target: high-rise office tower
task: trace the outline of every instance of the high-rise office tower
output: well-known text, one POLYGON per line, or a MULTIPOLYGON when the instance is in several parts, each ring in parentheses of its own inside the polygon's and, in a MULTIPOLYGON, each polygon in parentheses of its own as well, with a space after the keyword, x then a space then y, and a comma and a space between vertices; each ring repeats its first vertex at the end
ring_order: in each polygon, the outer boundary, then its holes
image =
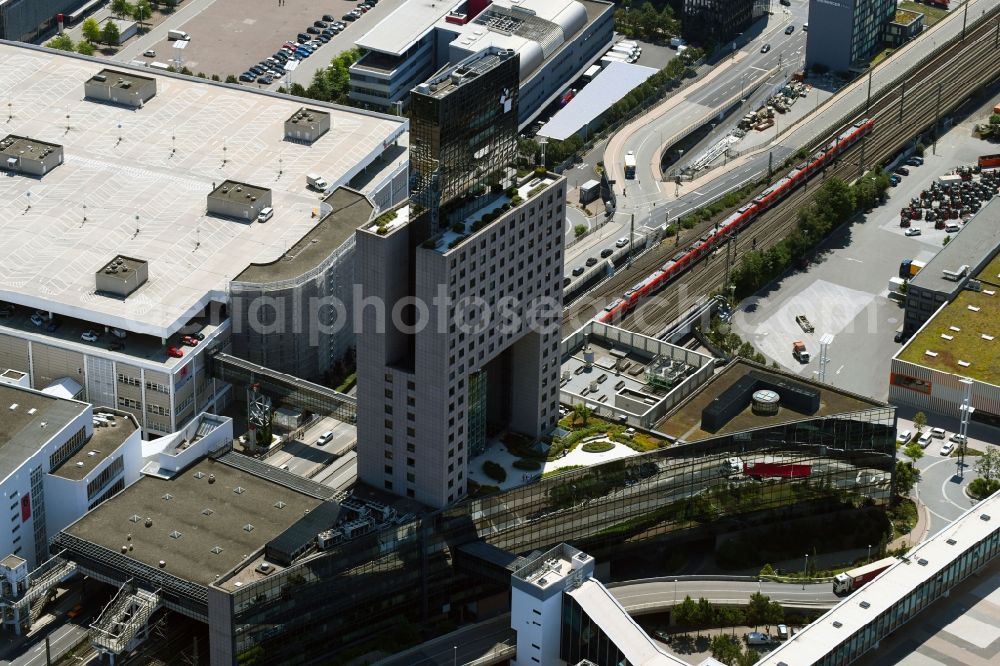
POLYGON ((488 437, 506 431, 537 437, 552 429, 558 417, 559 327, 562 293, 565 180, 551 173, 518 180, 515 167, 517 131, 517 54, 490 48, 444 71, 416 89, 412 96, 411 163, 414 174, 411 206, 383 214, 356 232, 357 278, 362 292, 355 306, 363 326, 358 338, 358 444, 360 480, 438 508, 466 495, 471 457, 486 448, 488 437))

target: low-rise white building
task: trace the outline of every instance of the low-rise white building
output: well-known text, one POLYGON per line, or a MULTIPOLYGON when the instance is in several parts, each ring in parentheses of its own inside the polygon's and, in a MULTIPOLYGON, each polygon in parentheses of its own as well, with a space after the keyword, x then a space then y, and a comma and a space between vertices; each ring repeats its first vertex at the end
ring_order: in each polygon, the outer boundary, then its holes
POLYGON ((88 403, 58 397, 18 385, 20 378, 8 371, 0 381, 0 499, 6 519, 0 521, 0 557, 14 556, 23 559, 29 572, 48 559, 48 538, 79 518, 92 508, 138 479, 142 462, 142 444, 139 426, 134 418, 122 412, 104 409, 95 411, 88 403))

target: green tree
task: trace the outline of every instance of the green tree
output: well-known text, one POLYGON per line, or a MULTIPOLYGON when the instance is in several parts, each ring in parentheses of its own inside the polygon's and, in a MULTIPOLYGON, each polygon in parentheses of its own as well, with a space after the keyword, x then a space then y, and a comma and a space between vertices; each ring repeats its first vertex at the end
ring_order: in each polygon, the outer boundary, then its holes
POLYGON ((49 48, 67 51, 73 51, 75 46, 72 39, 64 33, 58 35, 44 45, 49 48))
POLYGON ((950 236, 944 236, 942 240, 942 246, 946 246, 950 241, 950 236))
POLYGON ((698 607, 688 594, 681 604, 674 606, 674 616, 675 622, 685 633, 698 622, 698 607))
POLYGON ((742 652, 741 646, 733 637, 722 634, 713 637, 710 644, 711 653, 713 658, 729 666, 735 664, 740 657, 742 652))
POLYGON ((572 408, 574 416, 573 422, 575 423, 578 418, 581 421, 582 425, 586 426, 588 420, 592 413, 592 409, 583 403, 577 403, 572 408))
POLYGON ((912 441, 907 444, 903 450, 904 454, 911 458, 914 461, 918 460, 923 457, 924 451, 916 441, 912 441))
POLYGON ((897 461, 894 478, 896 501, 909 495, 920 478, 920 472, 911 461, 897 461))
POLYGON ((769 597, 759 592, 752 594, 746 609, 746 621, 749 626, 753 626, 755 631, 759 626, 764 624, 768 621, 769 613, 769 597))
POLYGON ((92 43, 96 43, 100 42, 102 37, 101 28, 97 20, 92 17, 89 17, 82 23, 81 28, 82 34, 85 39, 92 43))
POLYGON ((576 237, 580 237, 586 234, 588 230, 587 225, 583 224, 577 224, 574 228, 574 233, 576 237))
POLYGON ((747 648, 745 652, 742 653, 739 659, 735 662, 734 666, 753 666, 760 658, 760 653, 751 648, 747 648))
POLYGON ((131 13, 132 18, 138 22, 140 26, 143 26, 144 21, 150 18, 152 14, 152 8, 148 0, 138 0, 131 13))
POLYGON ((172 11, 177 5, 177 0, 161 0, 164 7, 168 12, 172 11))
POLYGON ((230 74, 228 75, 227 75, 224 82, 229 83, 238 83, 238 78, 234 75, 230 74))
POLYGON ((768 604, 765 622, 768 634, 772 625, 780 624, 784 619, 784 611, 783 606, 778 602, 772 601, 768 604))
POLYGON ((918 434, 926 427, 927 423, 927 417, 925 413, 919 410, 913 417, 913 425, 918 434))
POLYGON ((982 456, 978 459, 974 465, 974 469, 977 474, 988 482, 1000 478, 1000 450, 992 447, 987 447, 982 456))
POLYGON ((760 577, 773 576, 777 574, 774 569, 770 563, 766 563, 762 568, 759 575, 760 577))
POLYGON ((112 0, 110 4, 110 10, 113 15, 120 19, 132 16, 133 12, 133 6, 126 0, 112 0))
POLYGON ((117 25, 114 21, 109 20, 104 25, 102 31, 102 41, 109 45, 117 45, 120 38, 120 31, 117 25))
POLYGON ((700 638, 700 630, 703 628, 707 629, 714 625, 716 617, 715 608, 706 598, 702 597, 698 601, 696 617, 697 617, 697 623, 698 635, 700 638))
POLYGON ((93 55, 95 51, 95 47, 88 41, 84 40, 76 43, 76 51, 80 54, 89 56, 93 55))

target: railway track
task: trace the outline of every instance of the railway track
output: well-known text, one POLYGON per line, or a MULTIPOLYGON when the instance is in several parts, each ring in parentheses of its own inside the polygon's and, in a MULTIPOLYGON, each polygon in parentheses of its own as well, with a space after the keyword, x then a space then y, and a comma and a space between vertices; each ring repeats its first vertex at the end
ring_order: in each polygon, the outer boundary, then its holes
MULTIPOLYGON (((833 136, 849 123, 865 117, 875 118, 875 131, 840 156, 838 160, 774 207, 762 214, 726 246, 720 247, 626 316, 619 325, 626 329, 653 336, 660 334, 681 313, 713 291, 722 289, 725 281, 727 251, 734 266, 749 249, 767 250, 788 234, 797 222, 799 209, 809 203, 815 188, 827 178, 835 177, 850 181, 859 176, 863 168, 883 162, 904 147, 906 143, 941 117, 953 111, 977 90, 1000 75, 1000 48, 996 48, 997 22, 992 16, 970 27, 964 41, 956 40, 892 88, 872 100, 870 107, 833 130, 833 136)), ((669 239, 635 259, 631 269, 620 271, 564 310, 563 333, 567 335, 581 326, 631 286, 653 272, 678 250, 669 239)), ((682 240, 682 248, 714 225, 710 222, 688 231, 682 240)), ((831 135, 815 145, 824 145, 831 140, 831 135)))

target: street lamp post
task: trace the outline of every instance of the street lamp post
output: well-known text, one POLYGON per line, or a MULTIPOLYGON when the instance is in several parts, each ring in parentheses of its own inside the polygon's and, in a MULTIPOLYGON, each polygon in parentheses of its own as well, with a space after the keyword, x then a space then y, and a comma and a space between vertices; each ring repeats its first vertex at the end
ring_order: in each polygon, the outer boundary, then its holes
POLYGON ((453 646, 453 666, 457 666, 457 646, 453 646))
POLYGON ((868 548, 868 556, 867 558, 870 563, 871 559, 871 546, 869 543, 868 548))
POLYGON ((805 561, 803 573, 803 581, 802 588, 804 591, 806 582, 806 577, 808 574, 808 559, 809 555, 805 553, 805 561))
POLYGON ((674 607, 676 607, 677 601, 677 579, 674 579, 674 607))

